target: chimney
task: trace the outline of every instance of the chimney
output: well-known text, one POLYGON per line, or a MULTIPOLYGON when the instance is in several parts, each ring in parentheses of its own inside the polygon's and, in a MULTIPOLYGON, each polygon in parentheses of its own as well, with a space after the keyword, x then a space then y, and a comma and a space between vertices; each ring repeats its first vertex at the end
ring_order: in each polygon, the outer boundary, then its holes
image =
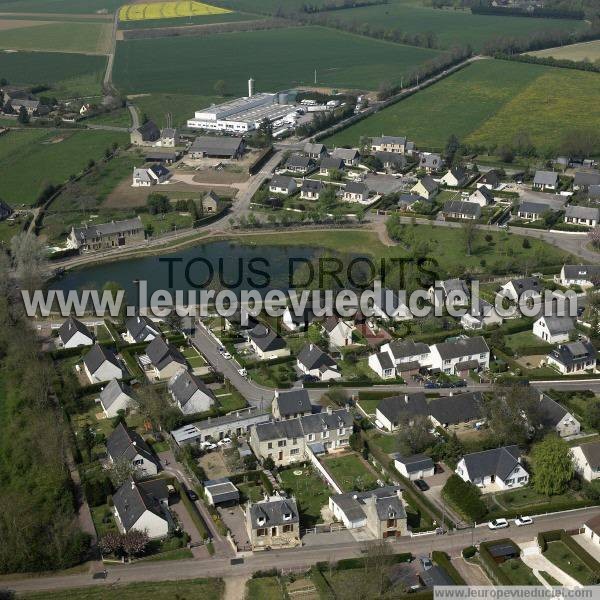
POLYGON ((449 397, 452 397, 453 395, 453 391, 450 391, 449 393, 449 397))
POLYGON ((137 443, 134 439, 132 442, 133 447, 134 446, 138 445, 137 444, 137 443))
POLYGON ((248 81, 248 96, 249 98, 253 96, 254 94, 254 80, 255 79, 251 78, 248 81))
POLYGON ((327 406, 326 409, 327 414, 332 414, 333 410, 331 406, 327 406))
POLYGON ((136 487, 135 483, 132 479, 131 484, 131 488, 133 491, 136 487))

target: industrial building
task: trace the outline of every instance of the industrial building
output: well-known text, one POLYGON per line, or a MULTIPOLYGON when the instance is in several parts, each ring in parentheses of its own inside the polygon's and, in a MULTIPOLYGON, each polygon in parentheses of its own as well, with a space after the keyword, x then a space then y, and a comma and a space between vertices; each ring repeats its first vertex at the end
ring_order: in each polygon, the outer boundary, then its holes
POLYGON ((195 117, 188 120, 187 125, 190 128, 218 131, 225 131, 241 134, 258 128, 263 120, 268 119, 272 124, 281 121, 286 121, 293 125, 297 117, 296 107, 293 101, 294 96, 289 92, 273 93, 260 93, 254 94, 254 83, 251 78, 248 83, 248 96, 226 102, 195 112, 195 117))

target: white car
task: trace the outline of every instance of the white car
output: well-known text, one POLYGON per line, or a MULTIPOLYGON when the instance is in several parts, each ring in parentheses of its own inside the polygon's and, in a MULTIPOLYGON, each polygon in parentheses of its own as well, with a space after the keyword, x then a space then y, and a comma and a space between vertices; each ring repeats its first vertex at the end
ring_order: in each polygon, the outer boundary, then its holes
POLYGON ((229 437, 225 437, 217 442, 218 445, 221 446, 225 446, 231 444, 231 440, 229 437))
POLYGON ((530 517, 526 516, 522 516, 517 518, 514 520, 515 525, 520 526, 524 526, 533 524, 533 519, 530 517))
POLYGON ((239 375, 243 377, 247 377, 247 370, 244 368, 239 368, 238 371, 239 375))
POLYGON ((500 519, 495 519, 489 522, 488 525, 489 529, 493 530, 506 528, 510 526, 507 520, 503 518, 498 518, 500 519))
POLYGON ((230 353, 226 351, 222 353, 223 358, 227 360, 231 359, 232 357, 230 353))

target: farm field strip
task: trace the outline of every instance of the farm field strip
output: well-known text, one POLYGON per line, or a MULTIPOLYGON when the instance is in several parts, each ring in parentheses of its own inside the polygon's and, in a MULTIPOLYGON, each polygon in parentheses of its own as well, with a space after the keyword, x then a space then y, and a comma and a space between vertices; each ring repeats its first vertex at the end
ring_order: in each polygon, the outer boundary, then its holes
POLYGON ((442 150, 449 136, 454 134, 467 143, 491 146, 496 144, 513 143, 517 134, 526 134, 537 147, 547 149, 553 144, 558 144, 566 133, 577 128, 600 127, 600 106, 594 100, 600 93, 600 74, 506 61, 486 60, 475 62, 453 75, 387 108, 328 138, 326 143, 336 145, 357 144, 361 136, 379 135, 383 132, 389 135, 409 135, 420 147, 435 150, 442 150))
POLYGON ((396 44, 318 27, 296 27, 254 31, 223 33, 200 37, 186 37, 118 42, 114 73, 115 84, 126 93, 162 92, 212 95, 216 81, 224 79, 229 93, 242 95, 245 91, 247 78, 255 76, 259 90, 275 91, 304 84, 314 84, 316 68, 318 85, 339 88, 376 89, 382 81, 397 81, 420 64, 438 55, 437 51, 396 44), (191 70, 184 56, 199 56, 203 58, 201 68, 191 70))
POLYGON ((119 20, 124 21, 131 21, 160 19, 182 17, 189 17, 199 15, 206 15, 225 14, 233 12, 228 9, 210 5, 192 0, 177 0, 179 1, 155 2, 132 4, 128 4, 121 7, 119 11, 119 20))
POLYGON ((531 52, 527 54, 540 57, 551 57, 557 59, 562 59, 576 61, 582 61, 587 60, 594 62, 600 59, 600 40, 592 40, 594 41, 585 42, 531 52))

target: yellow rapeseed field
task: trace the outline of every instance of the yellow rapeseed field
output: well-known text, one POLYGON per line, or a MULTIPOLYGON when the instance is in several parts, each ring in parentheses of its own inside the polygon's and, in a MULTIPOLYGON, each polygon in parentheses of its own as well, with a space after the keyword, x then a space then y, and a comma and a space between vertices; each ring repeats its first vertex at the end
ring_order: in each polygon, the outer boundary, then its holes
POLYGON ((135 4, 130 4, 122 6, 119 11, 119 21, 133 21, 171 18, 222 14, 231 12, 230 10, 191 0, 177 0, 179 1, 154 2, 135 4))

